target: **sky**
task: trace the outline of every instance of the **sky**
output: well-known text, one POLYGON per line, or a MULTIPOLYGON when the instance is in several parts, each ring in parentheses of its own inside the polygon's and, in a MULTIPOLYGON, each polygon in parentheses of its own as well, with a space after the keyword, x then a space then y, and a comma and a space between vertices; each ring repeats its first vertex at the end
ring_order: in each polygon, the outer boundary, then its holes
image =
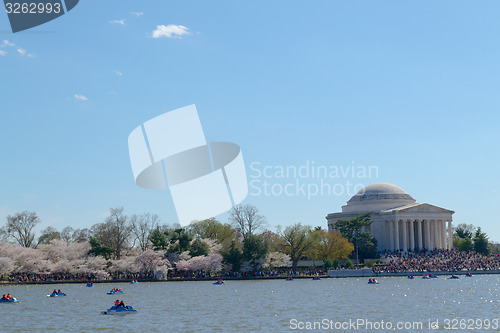
MULTIPOLYGON (((169 190, 146 190, 135 185, 128 153, 127 139, 132 130, 149 119, 184 106, 196 104, 207 142, 233 142, 240 146, 245 163, 250 192, 242 204, 254 204, 267 219, 269 229, 300 223, 327 228, 326 214, 340 211, 356 190, 371 183, 386 182, 400 186, 418 201, 454 210, 454 225, 465 223, 482 227, 492 241, 500 242, 500 225, 496 209, 500 199, 499 155, 500 93, 500 5, 499 1, 423 1, 175 1, 84 0, 64 16, 24 32, 12 33, 6 12, 0 11, 0 226, 6 222, 6 217, 22 211, 35 211, 41 219, 38 231, 48 226, 86 228, 105 220, 110 208, 123 206, 126 214, 157 213, 164 224, 179 222, 169 190), (329 174, 313 175, 316 166, 329 174)), ((216 217, 227 223, 228 213, 216 217)))

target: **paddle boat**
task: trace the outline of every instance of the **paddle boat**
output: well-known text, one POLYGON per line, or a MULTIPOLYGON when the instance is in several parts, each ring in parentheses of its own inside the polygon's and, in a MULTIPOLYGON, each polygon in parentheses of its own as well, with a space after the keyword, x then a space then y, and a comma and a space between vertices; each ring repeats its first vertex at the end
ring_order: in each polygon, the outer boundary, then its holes
POLYGON ((123 293, 123 292, 120 287, 119 289, 115 288, 114 288, 107 293, 109 295, 110 295, 118 293, 123 293))
POLYGON ((286 281, 293 281, 293 278, 292 277, 288 277, 287 276, 286 281))
POLYGON ((375 279, 369 279, 368 284, 378 284, 379 282, 375 279))
POLYGON ((0 298, 0 303, 16 303, 21 302, 14 297, 10 296, 10 294, 6 296, 4 294, 2 298, 0 298))
POLYGON ((406 278, 410 279, 414 279, 414 276, 412 275, 410 275, 406 278))
POLYGON ((137 280, 133 280, 132 279, 131 284, 135 284, 139 282, 137 280))
POLYGON ((86 287, 93 287, 93 282, 90 282, 86 284, 86 287))
POLYGON ((320 280, 322 279, 318 276, 316 276, 311 279, 313 280, 320 280))
POLYGON ((438 278, 438 276, 433 274, 429 274, 429 278, 438 278))
POLYGON ((57 291, 54 290, 50 295, 46 295, 49 297, 52 297, 67 296, 67 295, 59 290, 57 291))
POLYGON ((223 280, 218 280, 212 284, 216 285, 223 285, 224 284, 223 280))
POLYGON ((465 276, 468 277, 472 277, 472 275, 469 271, 468 274, 467 272, 465 276))
POLYGON ((453 276, 449 277, 449 279, 459 279, 459 277, 455 275, 451 275, 453 276))
POLYGON ((429 275, 424 274, 422 277, 422 279, 430 279, 429 275))
POLYGON ((135 313, 138 311, 131 306, 127 306, 123 307, 124 306, 117 306, 119 307, 112 306, 112 307, 105 311, 100 312, 104 315, 123 315, 128 314, 135 313))

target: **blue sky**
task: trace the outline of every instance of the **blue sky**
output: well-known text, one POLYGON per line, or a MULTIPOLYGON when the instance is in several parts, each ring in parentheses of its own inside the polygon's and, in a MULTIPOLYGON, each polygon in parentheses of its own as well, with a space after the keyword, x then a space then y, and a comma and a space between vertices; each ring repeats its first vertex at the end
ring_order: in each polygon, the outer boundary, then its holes
MULTIPOLYGON (((22 210, 36 211, 42 219, 41 229, 50 225, 60 229, 68 225, 79 229, 103 221, 110 207, 124 206, 127 214, 150 212, 158 214, 164 224, 178 222, 169 191, 139 189, 134 183, 128 155, 127 138, 131 131, 142 123, 164 112, 195 103, 208 141, 226 141, 240 144, 250 182, 256 174, 249 166, 269 167, 315 165, 343 168, 375 166, 378 172, 370 177, 343 177, 323 179, 347 190, 341 195, 255 195, 253 190, 243 203, 255 204, 267 218, 270 229, 299 222, 326 227, 325 214, 340 210, 353 193, 348 193, 346 183, 366 185, 377 182, 390 182, 403 188, 417 200, 455 210, 454 223, 469 223, 483 227, 492 240, 500 241, 500 226, 495 209, 500 201, 499 186, 500 60, 500 3, 493 1, 426 1, 413 2, 391 1, 251 1, 199 1, 177 2, 163 1, 85 0, 61 18, 32 29, 12 35, 6 14, 0 12, 0 221, 5 222, 6 216, 22 210)), ((272 178, 266 179, 277 187, 296 182, 297 178, 272 178)), ((298 179, 307 184, 319 184, 321 178, 298 179)))

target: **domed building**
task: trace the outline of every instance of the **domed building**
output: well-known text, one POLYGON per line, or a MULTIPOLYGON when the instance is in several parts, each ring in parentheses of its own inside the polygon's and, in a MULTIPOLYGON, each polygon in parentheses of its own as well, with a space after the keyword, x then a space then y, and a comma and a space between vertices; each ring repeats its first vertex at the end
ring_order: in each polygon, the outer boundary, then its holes
POLYGON ((367 228, 378 241, 378 251, 382 252, 386 250, 391 251, 398 250, 402 251, 424 249, 450 249, 452 242, 452 219, 453 211, 425 203, 416 203, 415 199, 398 186, 386 183, 377 183, 366 186, 350 199, 345 206, 342 206, 342 212, 331 213, 326 216, 329 230, 335 229, 333 224, 340 219, 351 219, 367 212, 372 212, 371 219, 373 223, 367 228))

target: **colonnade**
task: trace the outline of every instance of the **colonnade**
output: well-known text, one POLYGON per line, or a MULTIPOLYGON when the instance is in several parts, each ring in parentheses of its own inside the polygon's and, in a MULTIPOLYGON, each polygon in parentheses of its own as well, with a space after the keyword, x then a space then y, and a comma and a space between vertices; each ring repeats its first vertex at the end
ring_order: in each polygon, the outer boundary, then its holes
POLYGON ((396 250, 421 249, 425 248, 429 250, 438 249, 451 249, 452 245, 452 231, 451 220, 417 219, 394 219, 392 220, 386 220, 386 235, 389 237, 386 240, 386 249, 391 250, 396 250))

